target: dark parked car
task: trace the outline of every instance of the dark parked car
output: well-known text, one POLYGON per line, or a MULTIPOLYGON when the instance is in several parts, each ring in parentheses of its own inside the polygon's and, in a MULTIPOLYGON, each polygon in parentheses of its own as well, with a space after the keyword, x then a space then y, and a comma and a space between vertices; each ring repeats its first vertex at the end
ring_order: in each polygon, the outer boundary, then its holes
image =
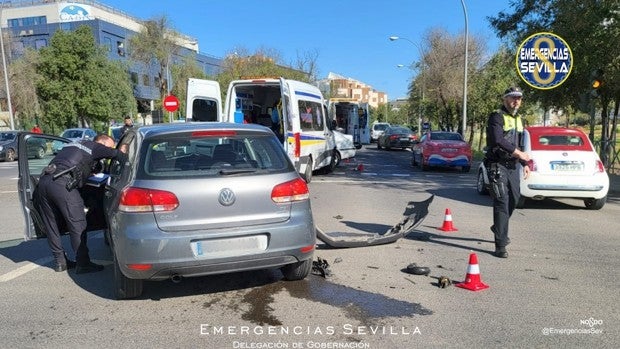
POLYGON ((411 162, 413 167, 417 165, 426 172, 430 166, 443 167, 460 167, 463 172, 469 172, 471 168, 472 158, 472 150, 470 145, 462 137, 458 132, 434 131, 429 131, 422 136, 419 142, 415 143, 412 148, 412 157, 411 162))
POLYGON ((412 130, 406 127, 402 126, 390 126, 381 134, 377 140, 377 148, 380 149, 384 148, 388 149, 395 148, 399 148, 406 149, 410 147, 417 138, 417 137, 412 130))
MULTIPOLYGON (((60 137, 68 139, 73 142, 77 142, 85 140, 92 140, 96 137, 97 133, 93 129, 89 128, 71 128, 63 131, 60 137)), ((64 144, 61 142, 52 142, 52 150, 54 154, 57 154, 64 144)))
MULTIPOLYGON (((2 131, 0 134, 0 160, 6 161, 8 162, 13 161, 18 158, 18 135, 25 131, 2 131)), ((40 159, 44 157, 47 150, 47 145, 44 140, 41 142, 32 140, 31 142, 35 142, 32 147, 29 147, 28 157, 32 158, 36 158, 40 159)))
MULTIPOLYGON (((272 268, 279 268, 286 280, 303 279, 310 273, 316 238, 307 184, 298 174, 279 141, 271 130, 258 125, 215 123, 174 123, 133 128, 124 135, 118 147, 128 147, 128 163, 111 162, 109 169, 109 182, 104 185, 103 210, 108 227, 106 237, 112 251, 114 274, 114 290, 117 298, 130 298, 139 296, 142 292, 144 280, 167 280, 178 281, 185 277, 272 268)), ((25 185, 19 189, 31 194, 32 186, 29 176, 40 172, 23 170, 20 162, 20 176, 25 185)))

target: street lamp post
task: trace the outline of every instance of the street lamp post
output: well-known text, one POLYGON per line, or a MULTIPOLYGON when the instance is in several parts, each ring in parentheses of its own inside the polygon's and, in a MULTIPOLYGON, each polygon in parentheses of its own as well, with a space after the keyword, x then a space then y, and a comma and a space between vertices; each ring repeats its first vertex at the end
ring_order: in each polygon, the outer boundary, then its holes
MULTIPOLYGON (((421 137, 422 112, 422 104, 424 101, 424 92, 425 88, 424 83, 424 77, 422 80, 421 102, 419 105, 418 129, 418 133, 421 137)), ((423 56, 422 51, 419 45, 411 40, 407 38, 396 36, 390 36, 389 39, 391 41, 395 41, 401 39, 409 42, 417 48, 420 57, 420 61, 422 64, 423 60, 423 56)), ((404 67, 404 65, 400 64, 399 63, 398 67, 404 67)))
POLYGON ((466 132, 467 116, 467 85, 468 63, 468 19, 466 7, 464 0, 461 0, 464 15, 465 23, 465 38, 464 61, 464 83, 463 92, 462 129, 462 135, 464 139, 466 132))

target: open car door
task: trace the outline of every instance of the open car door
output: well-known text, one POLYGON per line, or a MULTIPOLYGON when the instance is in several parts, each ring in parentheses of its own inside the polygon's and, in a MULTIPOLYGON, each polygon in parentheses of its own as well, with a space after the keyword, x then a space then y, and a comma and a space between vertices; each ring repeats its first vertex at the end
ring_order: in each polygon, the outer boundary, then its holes
POLYGON ((18 193, 25 221, 25 240, 28 240, 46 237, 40 214, 34 208, 32 200, 34 191, 43 170, 55 156, 52 151, 53 148, 59 149, 65 144, 71 141, 64 138, 51 135, 25 132, 19 135, 18 146, 18 193))

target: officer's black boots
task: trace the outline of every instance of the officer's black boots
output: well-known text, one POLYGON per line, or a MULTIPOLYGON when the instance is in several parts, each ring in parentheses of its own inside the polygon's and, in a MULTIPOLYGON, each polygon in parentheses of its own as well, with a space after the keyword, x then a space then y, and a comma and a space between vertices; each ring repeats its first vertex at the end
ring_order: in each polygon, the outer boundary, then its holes
POLYGON ((67 270, 68 269, 72 269, 76 267, 76 262, 69 259, 68 259, 66 255, 64 255, 64 260, 56 261, 56 263, 53 269, 57 272, 62 272, 67 270))

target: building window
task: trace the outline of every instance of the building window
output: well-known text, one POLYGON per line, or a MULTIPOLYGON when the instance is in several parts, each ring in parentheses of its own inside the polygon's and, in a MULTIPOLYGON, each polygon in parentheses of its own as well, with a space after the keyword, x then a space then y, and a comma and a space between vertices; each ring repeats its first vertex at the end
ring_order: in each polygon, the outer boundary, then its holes
POLYGON ((142 77, 142 85, 146 86, 150 86, 150 80, 148 75, 147 74, 143 74, 142 77))
POLYGON ((47 46, 47 40, 45 39, 39 39, 35 40, 35 49, 38 50, 42 48, 47 46))
POLYGON ((22 55, 24 51, 24 42, 20 41, 16 41, 12 43, 12 53, 15 55, 22 55))
POLYGON ((110 37, 104 37, 104 46, 107 52, 111 52, 112 50, 112 41, 110 37))
POLYGON ((158 87, 159 88, 161 81, 160 83, 160 79, 157 75, 154 79, 154 86, 158 87))
POLYGON ((135 72, 131 72, 131 80, 134 85, 137 85, 138 83, 138 74, 135 72))
POLYGON ((125 56, 125 52, 124 43, 121 41, 117 41, 117 52, 120 57, 125 56))

